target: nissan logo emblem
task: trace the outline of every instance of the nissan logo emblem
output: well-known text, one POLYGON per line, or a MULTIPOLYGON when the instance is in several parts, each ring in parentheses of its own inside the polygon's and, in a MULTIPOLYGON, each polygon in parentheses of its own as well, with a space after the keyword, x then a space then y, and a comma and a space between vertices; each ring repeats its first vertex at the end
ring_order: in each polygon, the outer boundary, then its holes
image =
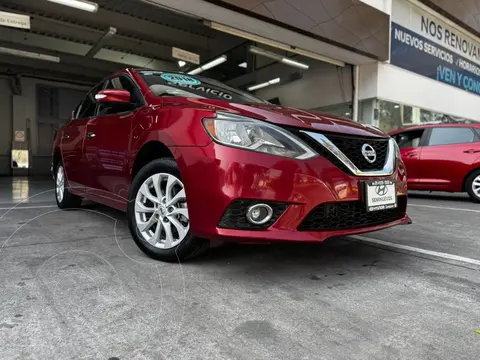
POLYGON ((362 154, 366 160, 366 161, 370 163, 374 163, 375 162, 377 157, 375 149, 370 145, 368 144, 364 144, 362 147, 362 154))
POLYGON ((380 185, 376 187, 375 191, 378 196, 385 196, 388 192, 388 187, 385 185, 380 185))

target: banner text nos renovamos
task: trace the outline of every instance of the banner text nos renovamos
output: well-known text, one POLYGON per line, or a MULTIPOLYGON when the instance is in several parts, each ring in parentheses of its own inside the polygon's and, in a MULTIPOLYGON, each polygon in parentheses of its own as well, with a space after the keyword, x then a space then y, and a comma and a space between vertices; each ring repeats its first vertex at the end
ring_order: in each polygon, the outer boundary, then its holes
POLYGON ((460 34, 455 32, 455 31, 445 27, 438 23, 433 19, 431 19, 424 15, 421 15, 421 30, 426 34, 436 38, 444 43, 447 47, 462 53, 466 56, 477 61, 480 60, 479 52, 479 48, 477 44, 471 42, 460 34))
POLYGON ((409 2, 398 0, 393 3, 395 8, 392 17, 391 40, 391 55, 390 60, 391 64, 469 92, 480 96, 480 44, 475 37, 454 28, 438 17, 434 17, 409 2))

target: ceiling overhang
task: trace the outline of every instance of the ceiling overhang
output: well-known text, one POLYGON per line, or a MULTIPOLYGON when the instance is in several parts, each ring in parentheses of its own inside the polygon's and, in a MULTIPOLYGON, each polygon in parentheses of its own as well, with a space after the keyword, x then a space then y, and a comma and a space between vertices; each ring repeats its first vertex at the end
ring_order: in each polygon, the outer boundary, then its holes
POLYGON ((240 0, 142 0, 142 1, 196 16, 202 19, 222 24, 272 40, 281 42, 351 64, 362 64, 378 60, 387 60, 389 45, 389 14, 356 0, 240 0))
POLYGON ((293 30, 298 30, 305 34, 323 41, 327 41, 350 50, 383 60, 388 59, 389 36, 389 15, 363 2, 355 0, 253 0, 246 1, 242 0, 206 0, 212 3, 233 8, 270 22, 274 22, 293 30))

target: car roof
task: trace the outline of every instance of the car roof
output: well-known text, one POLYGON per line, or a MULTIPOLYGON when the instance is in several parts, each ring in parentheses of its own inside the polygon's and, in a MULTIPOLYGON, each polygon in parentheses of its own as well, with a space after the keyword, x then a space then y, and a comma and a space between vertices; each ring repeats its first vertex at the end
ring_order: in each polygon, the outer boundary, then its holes
POLYGON ((480 128, 480 123, 471 123, 467 124, 461 123, 450 123, 446 124, 444 123, 438 123, 436 124, 431 124, 417 125, 406 127, 400 128, 390 132, 391 134, 396 133, 407 131, 411 131, 436 127, 446 127, 444 128, 453 127, 471 127, 480 128))

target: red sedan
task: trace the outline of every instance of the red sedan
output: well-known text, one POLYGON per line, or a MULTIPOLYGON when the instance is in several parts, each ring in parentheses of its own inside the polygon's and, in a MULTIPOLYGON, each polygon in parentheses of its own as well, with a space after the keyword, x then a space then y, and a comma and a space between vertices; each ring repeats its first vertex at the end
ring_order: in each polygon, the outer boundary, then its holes
POLYGON ((399 129, 391 133, 396 140, 400 148, 403 160, 407 169, 409 189, 436 191, 459 192, 467 192, 473 201, 480 202, 480 124, 436 124, 432 125, 415 126, 403 129, 399 129))
POLYGON ((155 71, 126 69, 109 77, 93 88, 73 113, 72 120, 59 131, 55 139, 52 168, 56 183, 56 198, 59 208, 76 207, 86 198, 127 212, 130 231, 137 245, 150 256, 166 261, 182 260, 198 254, 209 246, 209 241, 265 242, 276 241, 322 241, 330 237, 369 232, 411 222, 406 214, 407 192, 405 171, 396 142, 380 130, 339 118, 270 104, 247 93, 203 77, 155 71))

